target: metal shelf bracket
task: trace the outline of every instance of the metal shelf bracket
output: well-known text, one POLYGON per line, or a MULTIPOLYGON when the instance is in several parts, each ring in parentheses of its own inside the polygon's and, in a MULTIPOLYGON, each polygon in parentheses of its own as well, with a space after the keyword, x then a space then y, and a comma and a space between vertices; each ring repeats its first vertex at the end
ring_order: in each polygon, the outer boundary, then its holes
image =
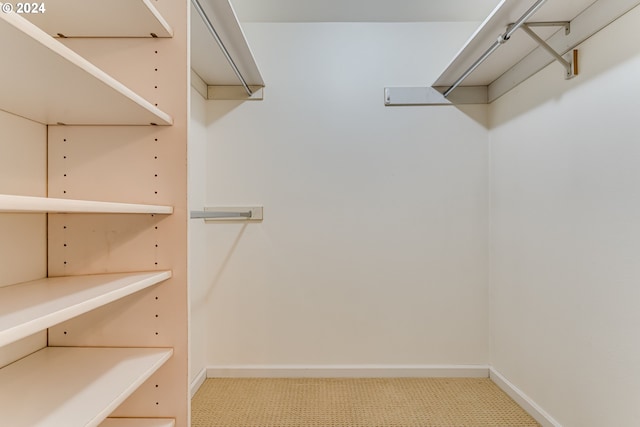
POLYGON ((560 63, 566 69, 565 79, 570 79, 578 75, 578 50, 574 48, 572 57, 568 60, 567 60, 557 52, 547 43, 534 32, 530 27, 555 26, 563 26, 565 29, 565 35, 570 34, 570 22, 564 21, 559 22, 543 22, 525 23, 519 27, 522 30, 545 50, 554 57, 554 59, 560 63))

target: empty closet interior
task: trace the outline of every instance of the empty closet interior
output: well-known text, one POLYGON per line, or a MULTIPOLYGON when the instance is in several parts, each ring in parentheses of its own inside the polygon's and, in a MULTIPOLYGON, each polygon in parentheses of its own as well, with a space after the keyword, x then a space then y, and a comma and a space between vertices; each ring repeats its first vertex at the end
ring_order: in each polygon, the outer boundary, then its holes
POLYGON ((381 1, 349 10, 346 2, 333 2, 322 10, 292 6, 292 2, 231 1, 265 83, 262 100, 205 100, 192 89, 191 110, 190 187, 190 206, 265 206, 262 223, 190 221, 191 361, 192 391, 204 377, 237 376, 491 376, 544 425, 578 426, 633 425, 639 414, 634 402, 640 373, 632 362, 640 353, 631 329, 637 322, 637 210, 637 100, 638 48, 634 42, 640 17, 637 1, 495 1, 474 19, 398 17, 412 2, 399 2, 386 20, 376 15, 381 1), (523 29, 518 29, 447 97, 442 95, 509 27, 537 4, 527 23, 564 61, 573 62, 573 49, 578 49, 578 75, 566 80, 567 68, 523 29), (385 88, 406 90, 399 102, 386 98, 385 88), (418 97, 437 92, 436 102, 418 97))
POLYGON ((344 1, 234 0, 57 0, 29 5, 0 1, 0 370, 0 426, 188 427, 190 398, 206 377, 462 376, 491 378, 544 426, 632 426, 638 421, 639 346, 633 336, 640 318, 637 255, 640 248, 637 134, 640 8, 638 0, 498 0, 483 2, 344 1))

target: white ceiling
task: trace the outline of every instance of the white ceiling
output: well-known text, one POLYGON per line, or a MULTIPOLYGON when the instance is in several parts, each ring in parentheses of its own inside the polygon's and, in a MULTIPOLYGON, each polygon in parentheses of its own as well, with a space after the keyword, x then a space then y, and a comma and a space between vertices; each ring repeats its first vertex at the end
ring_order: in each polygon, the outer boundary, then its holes
POLYGON ((483 21, 500 1, 498 0, 231 0, 239 20, 243 22, 414 22, 447 21, 483 21))

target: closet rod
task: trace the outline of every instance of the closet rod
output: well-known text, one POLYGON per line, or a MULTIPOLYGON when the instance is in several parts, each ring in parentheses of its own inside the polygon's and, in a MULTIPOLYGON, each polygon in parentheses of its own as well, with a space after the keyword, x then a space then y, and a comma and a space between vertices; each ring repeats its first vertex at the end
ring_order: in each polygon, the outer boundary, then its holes
POLYGON ((219 36, 206 13, 200 4, 199 0, 192 0, 193 5, 204 22, 207 28, 219 46, 222 52, 232 68, 234 72, 239 79, 245 91, 247 92, 248 96, 252 96, 253 92, 244 78, 241 73, 226 47, 219 36))
POLYGON ((252 211, 240 212, 227 212, 205 211, 190 211, 190 219, 213 219, 236 218, 241 218, 252 219, 252 211))
POLYGON ((481 64, 501 45, 508 41, 512 34, 522 26, 547 0, 537 0, 531 8, 524 13, 515 23, 509 26, 504 34, 500 35, 487 51, 470 66, 443 94, 445 98, 454 90, 481 64))

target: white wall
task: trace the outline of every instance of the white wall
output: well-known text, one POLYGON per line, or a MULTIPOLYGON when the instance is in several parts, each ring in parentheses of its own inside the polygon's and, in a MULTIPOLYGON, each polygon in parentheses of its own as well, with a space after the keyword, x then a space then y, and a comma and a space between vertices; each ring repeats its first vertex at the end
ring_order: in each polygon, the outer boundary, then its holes
POLYGON ((264 102, 208 102, 207 202, 209 206, 265 205, 265 221, 258 224, 211 224, 199 229, 208 243, 206 289, 195 302, 206 307, 207 362, 209 366, 384 364, 486 364, 488 360, 487 245, 487 151, 486 106, 473 106, 461 111, 451 107, 383 107, 384 86, 429 85, 477 25, 466 23, 392 24, 245 24, 244 28, 267 84, 264 102))
POLYGON ((637 338, 637 328, 640 323, 640 191, 640 115, 640 46, 637 42, 637 30, 640 25, 640 7, 581 45, 581 76, 567 82, 563 80, 561 68, 555 63, 491 105, 492 129, 490 133, 492 198, 491 311, 492 339, 491 364, 566 427, 637 426, 640 419, 640 342, 637 338))
MULTIPOLYGON (((189 317, 189 353, 190 369, 189 377, 192 383, 206 366, 207 318, 207 308, 203 303, 208 280, 206 231, 204 222, 199 220, 190 220, 188 224, 188 265, 189 299, 190 310, 189 317)), ((206 200, 206 182, 207 172, 206 153, 207 149, 206 112, 206 101, 197 91, 191 88, 190 97, 190 115, 188 145, 188 204, 190 210, 202 210, 206 200)))

